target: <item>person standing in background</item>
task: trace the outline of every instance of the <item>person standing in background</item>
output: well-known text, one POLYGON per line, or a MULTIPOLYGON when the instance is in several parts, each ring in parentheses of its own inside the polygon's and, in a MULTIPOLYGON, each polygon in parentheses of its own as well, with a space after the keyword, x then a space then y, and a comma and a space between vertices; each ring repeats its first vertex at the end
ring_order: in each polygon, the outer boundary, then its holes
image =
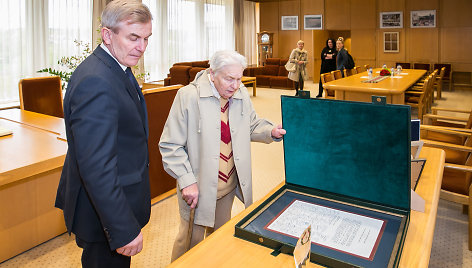
POLYGON ((71 77, 64 100, 64 118, 67 137, 68 149, 57 192, 55 206, 63 210, 67 231, 75 234, 77 245, 83 249, 81 260, 83 267, 130 267, 131 256, 138 254, 143 248, 143 236, 141 230, 148 223, 150 216, 150 201, 147 111, 143 95, 130 67, 135 66, 144 53, 152 32, 152 16, 148 8, 139 1, 129 0, 115 0, 106 5, 101 18, 101 35, 103 42, 76 69, 71 77))
MULTIPOLYGON (((326 47, 322 49, 321 56, 321 61, 322 59, 321 65, 320 74, 328 73, 332 71, 336 70, 337 66, 336 65, 336 59, 337 51, 335 47, 335 43, 334 39, 329 38, 326 42, 326 47)), ((317 96, 315 97, 322 97, 323 89, 321 79, 320 77, 319 86, 319 92, 317 96)))
POLYGON ((295 72, 289 72, 288 77, 291 80, 295 82, 295 86, 296 92, 295 96, 298 96, 298 89, 303 90, 304 86, 304 81, 308 79, 308 76, 306 70, 306 65, 308 62, 308 52, 304 48, 304 41, 300 40, 297 43, 297 48, 293 49, 288 60, 296 65, 296 69, 295 72))
POLYGON ((336 42, 337 55, 336 59, 337 67, 336 69, 341 71, 342 76, 344 77, 344 73, 343 70, 344 70, 347 63, 348 59, 347 51, 344 48, 344 39, 343 37, 339 37, 336 42))

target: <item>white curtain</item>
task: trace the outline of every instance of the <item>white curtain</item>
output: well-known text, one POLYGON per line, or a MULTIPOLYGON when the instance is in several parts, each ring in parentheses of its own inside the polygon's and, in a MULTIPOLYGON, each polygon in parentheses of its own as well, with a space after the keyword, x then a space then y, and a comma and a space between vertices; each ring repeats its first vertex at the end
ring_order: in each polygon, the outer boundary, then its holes
POLYGON ((236 30, 235 35, 236 38, 235 43, 236 49, 238 52, 246 57, 248 64, 257 64, 257 40, 256 35, 258 31, 258 12, 256 12, 257 5, 255 2, 242 0, 235 0, 235 24, 234 26, 236 30))
POLYGON ((77 56, 80 52, 73 42, 75 39, 90 43, 92 34, 91 23, 91 0, 0 0, 3 14, 0 18, 1 27, 0 32, 0 103, 19 101, 18 88, 18 83, 20 79, 28 77, 43 76, 48 74, 37 74, 38 70, 48 67, 59 69, 57 62, 61 57, 77 56))
POLYGON ((215 51, 226 49, 234 49, 233 8, 233 0, 142 0, 149 7, 153 16, 153 34, 150 39, 148 47, 144 56, 144 63, 146 71, 150 73, 150 80, 156 80, 163 79, 167 74, 170 67, 177 62, 189 61, 208 60, 215 51))

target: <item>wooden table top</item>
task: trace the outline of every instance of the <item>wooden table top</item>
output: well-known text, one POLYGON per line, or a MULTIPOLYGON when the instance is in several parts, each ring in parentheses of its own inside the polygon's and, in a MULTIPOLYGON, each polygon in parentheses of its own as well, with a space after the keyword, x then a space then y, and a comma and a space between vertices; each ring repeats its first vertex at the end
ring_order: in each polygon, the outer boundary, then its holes
MULTIPOLYGON (((389 77, 377 83, 366 83, 360 82, 368 79, 367 71, 365 72, 340 79, 328 82, 323 85, 323 87, 332 90, 339 90, 363 92, 375 93, 380 95, 385 94, 401 94, 410 87, 423 76, 426 72, 425 70, 407 69, 403 69, 402 73, 393 77, 389 77)), ((381 68, 373 69, 373 76, 378 76, 381 68)))
POLYGON ((12 130, 13 134, 8 136, 0 137, 0 186, 62 166, 64 161, 67 150, 67 144, 65 141, 58 139, 60 127, 57 122, 61 122, 64 126, 63 119, 19 110, 20 109, 12 109, 13 111, 5 110, 1 111, 0 122, 0 126, 12 130), (10 119, 3 118, 8 116, 10 119))
MULTIPOLYGON (((239 238, 234 237, 234 226, 244 217, 284 184, 280 184, 263 198, 236 216, 210 236, 174 262, 168 267, 294 267, 293 255, 280 254, 275 257, 270 254, 273 250, 239 238)), ((400 267, 428 267, 433 237, 444 163, 445 153, 441 149, 423 148, 419 157, 428 159, 427 160, 416 191, 419 195, 425 199, 425 212, 411 211, 409 226, 400 262, 400 267)), ((312 263, 308 263, 306 267, 321 267, 312 263)))
POLYGON ((60 118, 38 113, 33 112, 19 109, 9 109, 5 110, 0 110, 0 118, 19 123, 44 130, 53 133, 57 135, 65 135, 65 127, 63 118, 60 118))

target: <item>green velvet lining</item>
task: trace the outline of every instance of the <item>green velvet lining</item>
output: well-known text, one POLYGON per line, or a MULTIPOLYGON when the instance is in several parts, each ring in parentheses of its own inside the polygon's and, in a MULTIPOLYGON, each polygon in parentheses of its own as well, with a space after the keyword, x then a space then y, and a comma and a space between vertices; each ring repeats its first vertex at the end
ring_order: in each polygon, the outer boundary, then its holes
POLYGON ((320 99, 305 99, 286 96, 281 96, 283 128, 287 130, 284 140, 284 149, 286 182, 374 202, 384 205, 410 210, 410 107, 402 105, 376 105, 369 103, 340 101, 320 99))

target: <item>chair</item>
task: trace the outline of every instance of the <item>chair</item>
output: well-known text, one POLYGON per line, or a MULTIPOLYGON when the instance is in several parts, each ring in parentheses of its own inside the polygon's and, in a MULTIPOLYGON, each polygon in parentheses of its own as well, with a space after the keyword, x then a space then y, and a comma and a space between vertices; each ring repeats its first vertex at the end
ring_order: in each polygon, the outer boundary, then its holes
POLYGON ((468 211, 469 225, 469 250, 472 250, 472 190, 471 186, 472 172, 472 131, 468 129, 452 128, 440 126, 426 125, 421 125, 421 138, 424 142, 424 146, 439 148, 444 150, 446 154, 441 190, 440 198, 462 204, 464 214, 468 211))
POLYGON ((370 66, 370 65, 367 64, 365 65, 364 66, 365 71, 369 70, 370 66))
POLYGON ((59 76, 51 76, 49 77, 26 78, 20 80, 19 83, 20 109, 48 115, 63 118, 63 104, 61 80, 59 76))
POLYGON ((435 84, 434 84, 436 91, 436 99, 441 99, 442 91, 442 86, 445 72, 446 68, 444 67, 442 67, 440 72, 438 76, 436 78, 435 84))
POLYGON ((337 80, 342 78, 342 74, 340 70, 335 70, 337 71, 331 71, 331 73, 333 76, 334 80, 337 80))
POLYGON ((423 123, 430 125, 447 127, 452 128, 462 129, 463 131, 472 129, 472 110, 467 110, 453 109, 434 107, 433 106, 431 114, 425 114, 423 123), (439 115, 438 112, 446 112, 466 115, 467 117, 448 116, 444 115, 439 115))
POLYGON ((149 133, 149 141, 148 145, 149 157, 149 170, 151 194, 152 198, 169 191, 176 187, 175 179, 168 175, 163 168, 162 159, 158 146, 158 142, 160 138, 172 104, 178 89, 182 87, 182 85, 173 85, 164 87, 147 89, 142 91, 147 105, 149 133))
MULTIPOLYGON (((335 80, 332 73, 323 73, 325 74, 321 74, 321 79, 322 85, 323 85, 328 82, 333 81, 335 80)), ((332 99, 334 99, 335 93, 335 92, 336 91, 332 90, 325 89, 325 98, 332 99)))
POLYGON ((413 68, 414 69, 426 70, 428 74, 430 71, 431 65, 428 63, 414 63, 413 68))
POLYGON ((359 73, 363 72, 360 66, 356 66, 355 68, 357 73, 359 74, 359 73))
POLYGON ((422 91, 411 90, 405 91, 405 104, 418 109, 418 119, 422 119, 424 112, 425 114, 427 104, 426 104, 428 91, 430 86, 430 78, 428 77, 425 81, 422 87, 422 91))
POLYGON ((444 67, 446 68, 445 71, 443 79, 443 81, 447 81, 449 84, 449 91, 453 90, 452 89, 452 68, 451 64, 442 63, 440 64, 434 64, 434 69, 441 69, 444 67))
POLYGON ((411 64, 409 63, 401 62, 397 62, 395 65, 395 69, 399 64, 402 68, 403 69, 411 69, 411 64))
POLYGON ((343 71, 344 73, 344 77, 346 77, 350 76, 354 74, 356 74, 356 70, 354 69, 344 69, 343 71))

